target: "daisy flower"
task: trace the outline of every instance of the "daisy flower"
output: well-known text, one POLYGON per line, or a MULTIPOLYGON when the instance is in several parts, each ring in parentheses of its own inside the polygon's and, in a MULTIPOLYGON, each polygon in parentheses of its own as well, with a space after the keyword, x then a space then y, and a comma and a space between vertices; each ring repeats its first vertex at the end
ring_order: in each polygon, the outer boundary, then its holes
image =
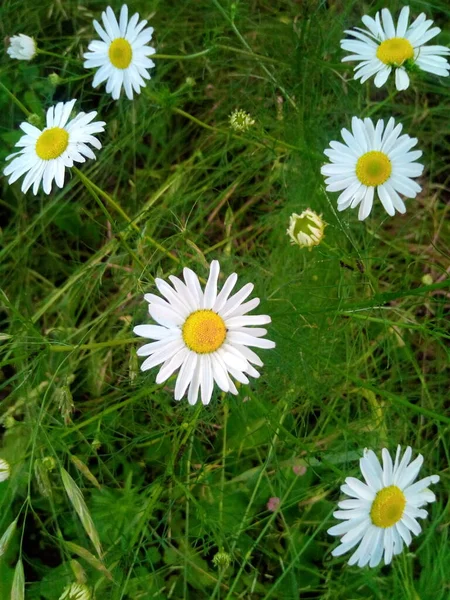
POLYGON ((345 128, 340 131, 345 144, 335 141, 330 142, 330 149, 323 151, 332 162, 321 167, 321 173, 326 177, 327 191, 342 191, 338 199, 338 210, 341 211, 349 207, 354 208, 360 204, 358 218, 363 221, 371 212, 375 191, 387 213, 392 217, 397 211, 403 214, 407 211, 399 193, 413 199, 423 189, 411 178, 422 175, 423 165, 415 162, 423 153, 420 151, 410 149, 417 144, 417 138, 412 138, 405 134, 401 135, 402 124, 395 124, 394 118, 390 118, 385 127, 384 121, 379 119, 375 126, 370 118, 360 119, 353 116, 351 133, 345 128))
POLYGON ((163 383, 179 368, 175 389, 175 400, 180 400, 189 388, 187 395, 190 404, 196 404, 200 390, 201 400, 204 405, 209 404, 215 381, 221 390, 237 395, 237 390, 231 377, 243 384, 249 383, 248 376, 258 378, 259 374, 253 365, 261 367, 263 363, 250 346, 268 349, 275 347, 275 343, 264 338, 266 329, 251 326, 268 324, 272 320, 266 315, 247 316, 249 312, 259 305, 259 298, 244 302, 253 290, 253 284, 249 283, 230 297, 238 276, 234 273, 228 277, 219 294, 217 285, 220 269, 219 263, 215 260, 211 263, 209 277, 203 292, 197 275, 186 267, 183 272, 184 282, 173 276, 169 277, 173 287, 161 279, 155 279, 156 286, 165 299, 150 293, 143 296, 149 304, 149 314, 159 325, 139 325, 134 328, 134 333, 145 338, 156 340, 139 348, 136 354, 147 357, 140 369, 144 371, 162 364, 155 383, 163 383))
POLYGON ((384 561, 386 565, 390 563, 393 555, 401 554, 404 544, 407 548, 412 542, 411 532, 417 536, 422 530, 416 518, 426 518, 429 513, 421 507, 436 500, 434 493, 428 489, 429 485, 438 482, 440 478, 436 475, 428 476, 414 483, 423 462, 423 456, 419 455, 415 460, 411 462, 412 449, 408 446, 401 459, 401 449, 398 445, 394 465, 387 449, 382 450, 383 468, 372 450, 364 449, 364 457, 360 459, 360 468, 366 484, 353 477, 347 477, 341 491, 352 498, 337 503, 342 510, 335 511, 334 516, 344 521, 329 529, 329 535, 341 536, 340 543, 332 552, 332 556, 341 556, 358 545, 356 550, 349 559, 348 564, 353 565, 374 567, 379 564, 384 552, 384 561))
POLYGON ((146 19, 139 22, 139 14, 135 13, 128 21, 128 7, 123 4, 118 22, 112 9, 108 6, 106 11, 102 13, 103 27, 95 20, 92 22, 101 40, 92 41, 88 47, 88 52, 83 55, 86 60, 83 64, 85 68, 99 68, 95 75, 93 82, 94 89, 106 80, 106 92, 111 93, 114 100, 119 98, 123 85, 127 98, 133 99, 133 90, 139 95, 140 89, 146 85, 144 79, 151 79, 147 69, 154 67, 154 63, 148 56, 155 53, 155 49, 146 44, 152 39, 153 27, 144 28, 147 23, 146 19))
POLYGON ((35 56, 37 52, 37 48, 35 40, 31 37, 24 34, 20 34, 11 37, 9 41, 9 45, 7 49, 7 53, 11 58, 19 60, 31 60, 35 56))
POLYGON ((377 88, 383 86, 392 72, 395 71, 395 83, 397 90, 407 89, 409 85, 409 77, 407 71, 412 69, 416 66, 425 71, 442 76, 449 76, 450 65, 443 56, 450 53, 449 49, 444 46, 436 45, 425 46, 427 42, 439 34, 441 30, 437 27, 432 27, 433 21, 427 20, 425 14, 421 13, 417 19, 408 26, 410 8, 406 6, 401 10, 397 25, 395 26, 390 11, 386 8, 376 14, 374 19, 366 15, 361 18, 368 30, 359 28, 344 31, 352 38, 341 40, 341 48, 352 53, 342 61, 360 61, 355 68, 355 79, 360 79, 362 84, 371 77, 375 76, 374 82, 377 88))
POLYGON ((313 246, 319 245, 323 237, 324 233, 325 224, 320 215, 308 208, 299 215, 295 213, 292 214, 290 218, 289 227, 286 232, 291 239, 291 244, 296 244, 302 248, 306 247, 310 250, 312 250, 313 246))
POLYGON ((21 149, 17 152, 8 156, 6 160, 13 159, 4 170, 4 175, 10 175, 9 181, 10 185, 26 173, 21 189, 25 194, 32 185, 35 196, 42 180, 44 193, 49 194, 54 180, 59 188, 63 187, 66 167, 72 167, 75 162, 83 163, 87 158, 96 159, 95 155, 89 144, 100 150, 101 144, 93 134, 99 133, 104 131, 105 122, 99 121, 92 122, 97 115, 95 111, 88 113, 81 112, 73 119, 69 121, 70 115, 75 104, 76 99, 65 103, 61 102, 48 109, 46 117, 46 126, 42 131, 28 122, 24 122, 19 126, 25 133, 15 145, 21 149))

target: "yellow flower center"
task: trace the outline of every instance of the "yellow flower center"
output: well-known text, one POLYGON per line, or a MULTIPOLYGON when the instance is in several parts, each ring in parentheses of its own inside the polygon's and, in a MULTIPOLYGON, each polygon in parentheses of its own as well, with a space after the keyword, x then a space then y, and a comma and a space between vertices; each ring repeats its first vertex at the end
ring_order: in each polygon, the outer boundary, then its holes
POLYGON ((116 38, 111 44, 109 48, 109 58, 113 66, 119 69, 126 69, 130 65, 132 58, 132 48, 130 44, 126 39, 122 38, 116 38))
POLYGON ((214 352, 224 343, 226 335, 226 328, 223 319, 217 314, 211 310, 207 309, 202 309, 191 313, 186 320, 182 328, 182 335, 185 343, 189 349, 197 353, 202 354, 214 352))
POLYGON ((384 41, 379 46, 376 53, 377 56, 384 64, 398 66, 402 64, 406 60, 414 58, 414 49, 408 39, 395 37, 384 41))
POLYGON ((53 127, 42 132, 37 140, 35 150, 40 159, 47 160, 55 159, 63 154, 67 147, 69 142, 69 133, 64 129, 57 127, 53 127))
POLYGON ((361 183, 367 186, 377 186, 382 184, 389 179, 392 169, 391 161, 385 153, 378 151, 369 151, 361 156, 358 160, 356 166, 356 175, 361 183))
POLYGON ((370 513, 371 518, 374 525, 381 528, 387 528, 391 527, 401 519, 406 503, 406 499, 402 491, 397 486, 393 485, 382 489, 378 492, 372 505, 370 513))

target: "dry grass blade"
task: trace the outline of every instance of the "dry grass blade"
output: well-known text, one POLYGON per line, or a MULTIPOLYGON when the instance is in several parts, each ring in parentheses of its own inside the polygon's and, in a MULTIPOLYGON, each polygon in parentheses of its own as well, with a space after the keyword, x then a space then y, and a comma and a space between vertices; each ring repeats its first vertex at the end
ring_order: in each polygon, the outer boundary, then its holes
POLYGON ((93 544, 99 556, 102 557, 102 551, 99 537, 81 491, 75 482, 69 474, 64 468, 61 468, 61 475, 65 490, 74 508, 77 513, 86 532, 93 544))
POLYGON ((86 549, 78 545, 71 542, 65 542, 66 546, 70 552, 76 554, 80 557, 87 561, 92 567, 99 571, 108 579, 112 581, 113 578, 109 570, 104 566, 102 562, 93 555, 86 549))
POLYGON ((71 460, 74 465, 98 490, 101 490, 101 486, 96 477, 92 473, 86 465, 76 456, 72 454, 71 460))

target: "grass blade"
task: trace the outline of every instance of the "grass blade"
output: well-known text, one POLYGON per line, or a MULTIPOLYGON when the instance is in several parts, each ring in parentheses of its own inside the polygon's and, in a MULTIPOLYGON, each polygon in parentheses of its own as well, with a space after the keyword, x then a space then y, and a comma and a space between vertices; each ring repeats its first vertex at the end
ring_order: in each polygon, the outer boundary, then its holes
POLYGON ((61 476, 65 490, 74 508, 77 513, 84 528, 87 534, 91 540, 100 558, 102 555, 102 550, 98 534, 84 499, 82 492, 68 472, 63 468, 61 468, 61 476))
POLYGON ((16 565, 11 591, 11 600, 24 600, 25 596, 24 591, 25 586, 23 566, 21 559, 20 558, 16 565))
POLYGON ((14 520, 9 526, 4 533, 0 540, 0 557, 4 555, 14 534, 16 530, 17 522, 17 520, 14 520))

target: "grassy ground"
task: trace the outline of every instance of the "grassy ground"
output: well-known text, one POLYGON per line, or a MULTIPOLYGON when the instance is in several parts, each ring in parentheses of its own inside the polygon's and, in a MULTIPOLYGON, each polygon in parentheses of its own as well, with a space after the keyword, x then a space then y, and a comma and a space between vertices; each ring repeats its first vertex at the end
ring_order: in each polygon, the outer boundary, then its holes
MULTIPOLYGON (((41 48, 61 56, 41 56, 26 64, 0 57, 0 80, 32 112, 41 115, 54 102, 78 97, 81 110, 97 110, 107 125, 101 153, 80 169, 98 189, 72 172, 63 191, 34 197, 1 179, 1 340, 2 456, 12 464, 11 479, 0 485, 0 534, 17 518, 17 531, 0 563, 0 600, 9 598, 15 565, 22 557, 27 599, 57 600, 67 584, 83 577, 99 597, 111 600, 182 599, 339 599, 444 600, 449 597, 450 553, 448 541, 449 441, 449 290, 449 81, 418 75, 406 92, 355 83, 338 47, 343 29, 359 25, 361 14, 383 8, 383 3, 258 0, 230 3, 226 0, 134 0, 129 7, 151 21, 157 53, 180 58, 157 58, 152 80, 135 101, 113 102, 103 89, 92 90, 92 72, 83 71, 81 55, 94 35, 92 22, 106 6, 102 0, 3 1, 0 8, 0 36, 23 32, 36 37, 41 48), (204 277, 210 260, 218 258, 225 273, 236 271, 242 283, 253 281, 263 312, 272 315, 269 337, 277 342, 276 350, 259 352, 265 363, 262 377, 233 397, 216 393, 208 408, 173 402, 173 380, 162 386, 155 385, 155 371, 139 373, 132 326, 147 321, 143 292, 154 291, 153 277, 177 274, 187 265, 204 277), (395 449, 397 444, 410 445, 425 456, 423 473, 442 476, 423 532, 392 566, 360 570, 330 556, 336 541, 326 534, 345 476, 359 476, 358 461, 364 447, 395 449), (358 223, 355 211, 336 212, 336 194, 325 195, 320 170, 323 150, 353 115, 383 118, 395 115, 424 152, 423 194, 407 203, 408 214, 389 218, 378 203, 366 223, 358 223), (290 245, 285 232, 290 214, 309 207, 321 213, 327 224, 325 244, 308 253, 290 245), (233 108, 247 109, 257 122, 247 134, 234 134, 227 123, 233 108), (230 554, 229 568, 215 567, 213 557, 220 551, 230 554), (278 512, 268 512, 265 504, 273 495, 282 498, 278 512), (47 78, 55 71, 64 81, 55 88, 47 78), (307 467, 303 476, 293 473, 294 465, 307 467), (76 484, 85 499, 73 498, 76 484)), ((24 116, 3 90, 0 94, 0 161, 11 152, 24 116)), ((414 16, 423 10, 445 30, 435 43, 449 44, 449 9, 445 0, 411 3, 414 16)), ((394 2, 388 7, 396 13, 402 3, 394 2)))

